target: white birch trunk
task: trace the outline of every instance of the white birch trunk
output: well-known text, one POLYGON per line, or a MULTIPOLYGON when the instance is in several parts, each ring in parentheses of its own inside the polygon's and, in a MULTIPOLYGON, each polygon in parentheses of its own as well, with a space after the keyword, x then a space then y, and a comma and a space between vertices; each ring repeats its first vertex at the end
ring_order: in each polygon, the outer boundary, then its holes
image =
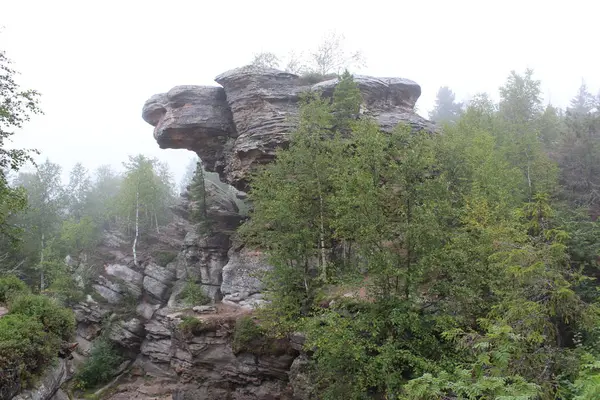
POLYGON ((136 249, 139 232, 139 191, 137 191, 136 194, 136 209, 135 230, 135 236, 132 249, 133 251, 134 263, 137 267, 138 264, 137 261, 137 256, 136 249))
POLYGON ((40 265, 40 291, 43 291, 45 288, 45 284, 44 265, 43 267, 44 261, 44 233, 42 233, 41 240, 41 244, 40 265))

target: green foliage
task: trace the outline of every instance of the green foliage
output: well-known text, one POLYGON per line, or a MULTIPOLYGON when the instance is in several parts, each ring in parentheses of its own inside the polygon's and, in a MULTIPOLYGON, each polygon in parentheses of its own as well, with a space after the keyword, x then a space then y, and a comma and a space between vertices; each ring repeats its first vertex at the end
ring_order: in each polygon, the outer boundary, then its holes
POLYGON ((41 113, 39 106, 39 100, 40 94, 34 90, 25 90, 21 88, 16 79, 17 72, 11 67, 12 63, 4 51, 0 50, 0 201, 0 233, 13 238, 18 231, 9 222, 10 217, 25 207, 25 196, 22 190, 10 187, 7 177, 7 173, 18 170, 26 163, 33 160, 30 154, 38 152, 28 149, 7 148, 7 144, 15 133, 15 130, 22 128, 32 115, 41 113))
POLYGON ((63 248, 65 253, 71 253, 74 255, 78 255, 82 252, 90 252, 97 246, 100 240, 100 232, 97 226, 91 217, 85 216, 78 220, 74 218, 67 219, 63 222, 60 234, 60 243, 63 248))
POLYGON ((51 299, 45 296, 39 295, 22 295, 15 298, 11 301, 9 310, 11 314, 20 314, 31 317, 37 318, 42 324, 45 330, 63 340, 69 340, 73 336, 75 325, 75 319, 72 311, 59 305, 51 299))
POLYGON ((61 264, 56 268, 53 269, 49 287, 43 293, 55 299, 65 306, 72 306, 85 299, 84 291, 81 289, 71 273, 61 264))
POLYGON ((123 360, 123 358, 113 344, 108 340, 104 338, 99 338, 94 342, 89 356, 74 378, 78 387, 85 389, 94 387, 107 382, 113 377, 117 368, 123 360))
POLYGON ((30 385, 56 357, 60 346, 60 339, 49 331, 36 316, 30 316, 22 314, 13 313, 0 318, 0 364, 2 372, 0 376, 0 388, 17 388, 30 385))
POLYGON ((160 225, 167 223, 170 219, 169 207, 173 198, 173 189, 170 174, 166 166, 161 164, 155 159, 148 158, 140 154, 134 157, 130 156, 129 162, 124 163, 126 170, 116 201, 117 214, 122 220, 126 231, 134 235, 136 229, 146 234, 152 229, 159 230, 160 225))
POLYGON ((337 74, 333 73, 326 74, 322 74, 318 72, 311 71, 307 71, 300 76, 300 82, 308 85, 312 85, 329 80, 337 78, 337 74))
POLYGON ((208 296, 199 284, 192 280, 187 280, 183 289, 179 295, 179 299, 183 301, 186 305, 190 306, 205 305, 210 303, 211 301, 210 297, 208 296))
POLYGON ((29 289, 25 283, 20 279, 13 275, 7 275, 9 276, 0 277, 0 304, 6 303, 12 300, 16 296, 29 293, 29 289))
POLYGON ((265 333, 258 324, 254 322, 252 318, 248 316, 245 316, 238 319, 236 322, 232 340, 232 348, 234 353, 249 352, 254 353, 262 347, 262 340, 265 335, 265 333))
POLYGON ((207 210, 208 210, 208 198, 206 188, 206 181, 202 163, 200 161, 196 163, 196 168, 189 187, 189 194, 191 199, 194 203, 190 215, 190 220, 197 224, 197 230, 199 234, 210 232, 211 224, 207 210))
POLYGON ((455 123, 460 117, 463 111, 462 108, 462 103, 455 102, 455 93, 446 86, 443 86, 438 91, 434 109, 429 114, 429 119, 438 123, 455 123))
POLYGON ((177 325, 177 329, 187 338, 191 337, 201 332, 203 327, 203 322, 197 318, 193 317, 186 316, 182 318, 182 322, 177 325))
POLYGON ((157 251, 152 254, 152 255, 159 265, 165 267, 170 263, 175 260, 177 256, 177 252, 167 251, 157 251))
POLYGON ((254 206, 251 217, 238 231, 245 244, 267 252, 273 269, 265 281, 271 303, 260 310, 261 326, 278 338, 298 329, 307 335, 306 349, 313 354, 310 375, 323 399, 399 398, 404 399, 456 398, 540 399, 563 398, 593 398, 597 378, 596 359, 584 355, 596 353, 599 318, 597 286, 597 225, 568 205, 569 198, 558 198, 558 168, 547 155, 547 146, 554 146, 561 129, 560 114, 541 107, 540 84, 528 70, 523 77, 513 72, 501 90, 501 103, 496 105, 486 96, 477 96, 453 124, 445 126, 443 135, 433 135, 399 126, 391 133, 382 133, 374 122, 358 114, 360 97, 348 73, 343 76, 331 100, 312 93, 302 100, 298 126, 288 149, 278 151, 276 161, 259 171, 252 179, 250 196, 254 206), (327 289, 333 285, 348 292, 340 299, 327 298, 327 289))

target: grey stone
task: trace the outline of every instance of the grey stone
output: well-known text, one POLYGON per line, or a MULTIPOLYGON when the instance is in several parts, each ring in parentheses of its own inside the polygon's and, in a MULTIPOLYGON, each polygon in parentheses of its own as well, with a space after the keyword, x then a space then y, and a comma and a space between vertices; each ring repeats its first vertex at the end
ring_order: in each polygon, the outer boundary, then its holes
POLYGON ((161 306, 157 304, 155 305, 150 304, 146 302, 141 302, 136 308, 136 313, 141 317, 147 320, 150 320, 154 314, 154 312, 161 306))
POLYGON ((113 276, 123 281, 129 292, 135 295, 139 296, 141 293, 141 289, 143 281, 143 275, 140 273, 124 265, 118 264, 110 264, 105 267, 105 271, 108 275, 113 276))
POLYGON ((70 400, 68 395, 61 389, 59 389, 51 398, 50 400, 70 400))
POLYGON ((138 350, 145 334, 144 324, 137 318, 126 321, 121 321, 112 328, 108 337, 113 341, 126 348, 138 350))
POLYGON ((34 389, 23 392, 12 399, 14 400, 49 400, 58 391, 60 387, 72 374, 70 366, 66 359, 58 359, 57 363, 46 370, 34 389))
POLYGON ((153 278, 159 281, 165 285, 170 284, 175 278, 173 272, 164 267, 162 267, 154 263, 149 263, 144 270, 144 274, 153 278))
POLYGON ((91 285, 97 293, 111 304, 117 304, 121 302, 124 296, 119 292, 117 292, 103 285, 97 284, 91 285))
POLYGON ((171 339, 163 339, 161 340, 147 340, 142 343, 141 348, 141 354, 148 356, 152 361, 160 363, 169 363, 171 359, 171 339))
POLYGON ((150 276, 145 276, 143 280, 143 287, 145 291, 149 293, 156 298, 160 300, 167 297, 168 293, 169 287, 160 281, 150 276))
MULTIPOLYGON (((329 80, 315 85, 309 84, 299 76, 275 69, 246 66, 228 71, 214 78, 223 87, 189 86, 177 86, 168 93, 153 96, 146 103, 143 110, 143 118, 155 128, 155 137, 161 148, 185 148, 196 152, 203 160, 208 171, 218 172, 222 180, 244 191, 248 188, 248 175, 256 166, 273 160, 276 149, 289 143, 289 134, 295 127, 298 111, 298 102, 300 93, 311 90, 320 90, 327 96, 331 95, 338 79, 329 80)), ((376 118, 385 130, 390 130, 399 122, 405 122, 415 129, 435 130, 435 126, 414 112, 414 106, 421 93, 421 87, 416 83, 407 79, 386 77, 380 78, 358 75, 354 77, 361 91, 368 114, 376 118)))
POLYGON ((216 307, 214 306, 195 306, 194 308, 193 306, 193 311, 197 313, 204 314, 216 313, 217 311, 216 307))
POLYGON ((145 104, 141 115, 146 121, 155 127, 154 136, 161 148, 188 148, 201 141, 209 145, 195 149, 206 165, 213 169, 217 168, 221 157, 220 152, 214 152, 215 148, 223 149, 227 143, 236 135, 230 109, 226 101, 225 91, 220 87, 185 85, 187 86, 176 86, 167 93, 153 96, 145 104))
POLYGON ((313 382, 311 382, 309 375, 309 361, 307 357, 303 355, 301 355, 294 360, 289 370, 289 383, 293 391, 294 399, 310 400, 317 399, 316 392, 313 382))
POLYGON ((263 287, 261 279, 263 274, 273 268, 265 262, 264 255, 259 252, 244 248, 240 251, 230 251, 230 255, 229 262, 223 267, 222 276, 221 292, 227 297, 227 295, 238 294, 238 299, 229 298, 233 301, 241 301, 246 297, 261 291, 263 287))

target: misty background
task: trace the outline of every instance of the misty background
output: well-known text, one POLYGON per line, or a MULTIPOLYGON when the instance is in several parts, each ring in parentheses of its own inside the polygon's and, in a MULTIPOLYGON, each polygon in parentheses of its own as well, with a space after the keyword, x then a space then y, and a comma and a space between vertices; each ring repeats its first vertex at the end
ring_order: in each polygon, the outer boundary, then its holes
POLYGON ((36 116, 15 136, 14 146, 40 149, 39 160, 49 159, 62 165, 64 177, 78 160, 91 170, 105 163, 119 168, 128 155, 142 153, 166 162, 179 183, 193 154, 185 150, 160 150, 152 137, 153 128, 141 119, 141 109, 147 98, 156 93, 165 92, 178 84, 215 85, 213 78, 220 73, 249 63, 257 52, 273 52, 283 57, 291 50, 308 50, 315 47, 329 31, 344 34, 347 48, 362 51, 367 66, 355 72, 376 76, 397 76, 414 80, 422 86, 422 95, 417 105, 418 113, 426 117, 440 86, 450 86, 459 101, 466 101, 477 92, 487 92, 496 100, 498 89, 512 70, 535 69, 534 77, 541 80, 545 101, 564 108, 584 81, 592 93, 597 93, 600 86, 600 59, 586 40, 596 35, 595 28, 599 7, 594 1, 574 0, 565 8, 562 4, 537 1, 434 1, 406 2, 372 1, 365 3, 306 1, 299 3, 230 1, 226 3, 201 1, 106 1, 100 2, 22 0, 4 2, 0 16, 0 46, 13 61, 23 87, 42 92, 41 106, 45 114, 36 116))

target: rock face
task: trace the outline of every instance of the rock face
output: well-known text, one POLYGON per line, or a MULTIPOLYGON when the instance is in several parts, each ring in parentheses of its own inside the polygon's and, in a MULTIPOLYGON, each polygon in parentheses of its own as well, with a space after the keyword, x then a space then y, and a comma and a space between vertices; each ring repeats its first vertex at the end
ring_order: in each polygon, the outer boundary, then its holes
MULTIPOLYGON (((143 109, 143 118, 155 128, 154 135, 161 148, 186 148, 197 153, 209 171, 218 172, 222 180, 246 191, 248 173, 257 165, 272 161, 276 148, 286 145, 289 141, 288 135, 295 125, 300 93, 319 90, 326 96, 331 96, 338 79, 329 80, 313 85, 297 75, 273 69, 245 66, 221 74, 215 79, 222 87, 196 86, 179 86, 164 94, 155 95, 147 101, 143 109)), ((420 85, 412 81, 400 78, 377 78, 365 76, 354 76, 364 98, 365 112, 375 118, 384 130, 389 130, 402 121, 417 129, 434 130, 434 126, 414 112, 414 106, 421 93, 420 85)))
POLYGON ((55 366, 49 368, 41 378, 34 389, 23 392, 13 398, 13 400, 44 400, 64 398, 65 393, 60 390, 60 386, 68 379, 72 376, 73 373, 71 364, 69 360, 61 358, 59 358, 55 366))
MULTIPOLYGON (((179 86, 149 99, 143 107, 143 118, 154 127, 154 137, 161 148, 184 148, 196 152, 211 175, 205 179, 207 225, 200 228, 189 221, 190 211, 197 206, 185 193, 173 209, 175 220, 149 241, 153 244, 138 249, 138 264, 133 262, 129 242, 117 232, 107 232, 100 249, 106 256, 99 265, 103 265, 92 285, 96 294, 76 307, 78 358, 87 356, 94 340, 103 329, 110 329, 108 336, 124 354, 136 360, 126 382, 122 382, 113 399, 148 399, 165 398, 180 399, 213 398, 255 400, 316 398, 309 379, 307 354, 302 353, 304 339, 301 334, 272 346, 252 348, 252 352, 235 353, 231 344, 236 319, 246 315, 263 302, 261 275, 270 268, 264 254, 233 244, 232 235, 245 217, 247 206, 244 202, 249 173, 257 166, 272 161, 277 148, 286 146, 297 121, 300 95, 307 91, 319 91, 325 96, 331 96, 338 81, 333 79, 314 84, 299 76, 281 71, 247 66, 223 73, 215 79, 220 86, 179 86), (189 281, 198 285, 214 304, 183 304, 179 296, 189 281), (180 328, 182 321, 189 323, 192 317, 200 321, 190 332, 180 328)), ((362 115, 373 117, 384 131, 390 131, 401 121, 416 130, 434 130, 433 125, 413 112, 421 91, 419 85, 406 79, 354 76, 363 96, 362 115)))
POLYGON ((261 292, 263 288, 263 284, 261 279, 262 275, 271 268, 267 263, 263 254, 259 252, 246 249, 237 250, 239 249, 232 248, 229 253, 229 259, 222 272, 222 277, 221 291, 224 297, 222 302, 232 304, 237 304, 243 307, 254 308, 264 302, 261 292))
POLYGON ((145 336, 140 353, 135 362, 129 380, 121 384, 117 394, 111 399, 140 398, 166 398, 169 394, 176 398, 220 398, 252 400, 282 398, 288 386, 288 371, 298 354, 289 343, 282 341, 263 346, 254 353, 234 352, 231 341, 235 326, 236 319, 247 314, 243 309, 223 305, 215 307, 204 307, 199 311, 173 309, 166 307, 158 310, 150 321, 145 324, 145 336), (179 328, 183 321, 192 318, 198 319, 199 326, 192 333, 179 328), (136 378, 143 375, 143 379, 136 378))

